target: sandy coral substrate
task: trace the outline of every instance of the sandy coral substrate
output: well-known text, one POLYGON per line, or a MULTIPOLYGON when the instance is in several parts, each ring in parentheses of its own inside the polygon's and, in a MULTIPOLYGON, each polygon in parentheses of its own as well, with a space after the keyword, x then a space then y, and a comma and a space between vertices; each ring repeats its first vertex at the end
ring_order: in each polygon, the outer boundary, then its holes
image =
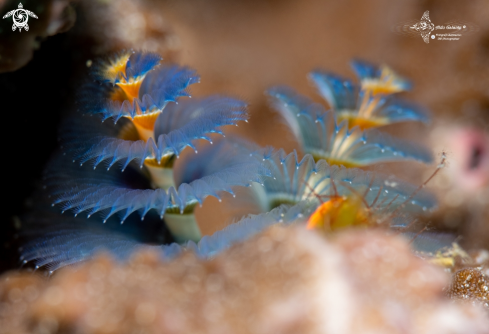
POLYGON ((156 253, 144 252, 137 254, 126 264, 117 263, 103 255, 77 268, 65 268, 49 278, 26 272, 10 272, 0 277, 0 333, 269 333, 489 333, 489 319, 482 307, 468 303, 459 303, 449 299, 443 290, 449 283, 449 276, 444 271, 413 255, 407 242, 399 237, 376 231, 353 231, 337 235, 334 239, 326 239, 302 228, 287 228, 275 227, 247 242, 235 246, 227 252, 209 261, 202 261, 189 252, 170 262, 161 262, 156 253))

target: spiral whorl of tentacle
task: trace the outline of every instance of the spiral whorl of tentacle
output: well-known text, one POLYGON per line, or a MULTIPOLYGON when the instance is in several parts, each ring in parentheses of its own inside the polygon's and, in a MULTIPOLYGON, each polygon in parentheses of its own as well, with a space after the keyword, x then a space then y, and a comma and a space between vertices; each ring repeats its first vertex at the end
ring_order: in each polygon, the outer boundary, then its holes
POLYGON ((117 213, 122 222, 137 211, 143 219, 149 211, 155 211, 162 217, 166 215, 165 222, 175 239, 180 242, 200 239, 200 232, 193 214, 193 208, 208 196, 220 197, 221 192, 233 193, 233 186, 248 186, 253 182, 263 183, 263 177, 270 173, 262 163, 248 158, 249 152, 222 143, 204 150, 194 157, 187 156, 182 164, 192 164, 192 168, 180 167, 178 178, 174 176, 173 168, 176 160, 186 147, 190 147, 197 153, 197 142, 202 139, 212 142, 211 134, 223 135, 223 126, 236 125, 240 121, 247 121, 248 117, 246 102, 219 95, 176 102, 179 97, 188 96, 188 86, 199 81, 198 77, 193 70, 175 65, 161 65, 159 56, 151 53, 124 51, 96 65, 93 74, 97 84, 88 84, 81 99, 83 115, 66 122, 61 137, 64 152, 73 156, 73 161, 78 161, 81 168, 85 162, 93 162, 93 169, 103 163, 108 171, 79 171, 72 167, 52 168, 47 179, 51 193, 55 196, 54 205, 61 205, 62 211, 72 210, 76 216, 84 212, 88 217, 101 212, 104 222, 117 213), (130 172, 131 178, 108 172, 113 165, 120 164, 126 172, 134 160, 142 170, 138 173, 130 172), (116 125, 95 122, 90 114, 102 114, 103 118, 114 117, 116 125), (208 163, 212 158, 214 166, 208 163))
POLYGON ((94 67, 93 76, 95 82, 87 84, 82 91, 80 104, 82 111, 92 114, 102 114, 104 120, 113 116, 115 123, 122 117, 136 118, 159 112, 165 107, 168 102, 176 102, 179 97, 189 96, 188 89, 190 85, 199 81, 198 75, 191 69, 174 65, 160 65, 161 57, 156 54, 143 52, 123 51, 104 61, 98 62, 94 67))
POLYGON ((319 199, 324 202, 333 197, 340 197, 360 194, 371 210, 386 213, 392 212, 401 208, 405 212, 422 212, 434 209, 436 205, 436 200, 432 194, 424 190, 418 191, 416 187, 408 183, 395 178, 364 170, 328 164, 325 160, 314 161, 313 157, 307 154, 299 161, 296 151, 287 155, 282 150, 265 149, 259 152, 252 153, 256 159, 265 161, 266 165, 271 172, 272 178, 265 179, 264 186, 255 188, 257 203, 261 205, 263 211, 267 211, 281 204, 295 204, 305 200, 319 199))
MULTIPOLYGON (((265 177, 271 174, 261 161, 254 159, 249 159, 249 152, 244 148, 240 149, 236 144, 222 141, 201 150, 199 154, 187 157, 182 163, 184 167, 179 172, 179 177, 175 181, 176 186, 168 189, 144 189, 136 188, 119 176, 117 172, 93 170, 79 167, 75 165, 70 166, 57 162, 52 164, 53 168, 48 172, 46 182, 50 191, 56 198, 53 204, 60 205, 63 211, 72 210, 76 215, 85 212, 89 217, 97 212, 103 212, 106 219, 118 212, 122 212, 122 221, 134 212, 138 211, 143 219, 149 210, 155 210, 162 217, 168 212, 183 213, 193 208, 197 204, 202 205, 204 199, 208 196, 213 196, 219 199, 222 191, 233 194, 233 186, 250 186, 252 182, 263 183, 265 177)), ((137 175, 131 175, 133 185, 137 175)))
POLYGON ((325 159, 332 164, 339 164, 349 167, 364 166, 381 162, 412 160, 428 163, 432 161, 431 153, 423 147, 379 132, 374 129, 364 131, 357 127, 350 128, 346 120, 338 124, 333 111, 325 111, 322 106, 311 101, 287 87, 274 87, 268 91, 274 107, 279 111, 284 118, 305 152, 313 155, 316 160, 325 159))
POLYGON ((427 110, 415 104, 407 102, 393 95, 411 88, 411 83, 398 75, 391 69, 385 65, 377 67, 362 61, 352 61, 352 67, 360 81, 360 85, 356 85, 352 81, 320 69, 312 71, 308 76, 320 94, 328 103, 337 116, 339 120, 348 120, 350 127, 358 126, 363 129, 371 128, 404 121, 420 121, 426 123, 430 121, 427 110))
MULTIPOLYGON (((76 122, 78 126, 66 126, 63 136, 66 147, 75 152, 74 158, 82 164, 88 161, 93 161, 95 167, 105 161, 108 168, 117 163, 122 163, 122 170, 132 161, 137 161, 141 168, 145 161, 163 165, 173 156, 178 157, 183 149, 190 147, 195 150, 195 141, 202 139, 212 142, 210 134, 215 133, 223 135, 222 128, 227 125, 236 125, 240 121, 247 121, 249 116, 246 110, 246 104, 242 101, 227 97, 219 96, 211 96, 203 99, 184 100, 177 104, 170 104, 161 112, 156 120, 152 131, 153 135, 146 140, 141 139, 135 140, 120 137, 127 134, 127 128, 135 132, 131 124, 126 124, 125 132, 99 124, 94 124, 86 127, 78 125, 94 120, 75 119, 71 123, 76 122)), ((133 137, 138 138, 137 134, 133 137)))

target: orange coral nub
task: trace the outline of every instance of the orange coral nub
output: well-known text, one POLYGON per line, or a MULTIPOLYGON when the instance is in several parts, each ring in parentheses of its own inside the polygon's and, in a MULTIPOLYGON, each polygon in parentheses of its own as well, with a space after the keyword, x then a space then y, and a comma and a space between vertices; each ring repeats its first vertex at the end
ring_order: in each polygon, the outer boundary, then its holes
POLYGON ((360 163, 356 163, 352 161, 343 160, 331 158, 312 153, 313 157, 315 161, 316 162, 317 162, 322 159, 327 161, 326 162, 330 165, 332 165, 343 166, 347 168, 355 168, 364 166, 360 163))
POLYGON ((333 197, 333 198, 321 204, 316 210, 310 217, 307 225, 307 229, 324 228, 325 226, 325 219, 327 215, 331 215, 335 208, 340 205, 344 201, 342 197, 333 197))
POLYGON ((140 136, 140 138, 146 141, 150 138, 154 136, 154 125, 158 116, 160 115, 160 112, 151 112, 153 113, 144 114, 135 116, 132 121, 136 128, 140 136))
POLYGON ((362 80, 362 89, 370 91, 374 95, 387 95, 396 93, 407 90, 407 84, 403 78, 399 76, 391 69, 387 66, 381 66, 381 74, 379 78, 370 78, 362 80))
POLYGON ((129 59, 132 53, 128 52, 121 55, 115 60, 111 61, 107 65, 105 70, 104 71, 104 76, 108 79, 113 82, 119 77, 121 76, 121 73, 124 77, 126 74, 126 66, 129 59))
POLYGON ((368 210, 359 196, 342 197, 335 196, 320 205, 308 220, 307 229, 320 229, 326 231, 334 231, 343 228, 355 226, 364 226, 368 224, 368 210))
MULTIPOLYGON (((361 164, 350 161, 341 160, 328 158, 326 159, 325 159, 328 163, 330 165, 336 165, 340 166, 341 165, 347 168, 355 168, 363 166, 361 164)), ((314 159, 317 161, 320 159, 314 159)))
POLYGON ((378 127, 383 126, 389 124, 389 120, 386 118, 373 118, 367 119, 369 118, 355 117, 354 115, 340 114, 338 116, 339 121, 346 120, 348 121, 349 128, 351 129, 356 126, 357 126, 362 130, 364 130, 378 127))
POLYGON ((363 89, 371 91, 373 95, 388 95, 403 91, 404 89, 392 84, 391 82, 380 82, 376 80, 365 80, 365 81, 362 85, 363 89))
POLYGON ((110 93, 109 100, 114 101, 118 101, 122 103, 127 99, 126 93, 121 89, 115 89, 110 93))
POLYGON ((366 119, 371 118, 380 101, 381 101, 381 95, 375 95, 375 93, 371 91, 366 91, 363 97, 363 99, 360 107, 358 113, 358 117, 361 118, 366 119))
POLYGON ((131 82, 126 82, 124 81, 116 83, 118 87, 119 87, 124 91, 126 95, 128 100, 132 102, 133 100, 139 96, 139 90, 144 77, 131 82))
POLYGON ((138 115, 133 118, 133 123, 134 123, 136 127, 140 127, 145 129, 152 130, 154 129, 154 125, 158 116, 160 115, 160 112, 154 112, 146 114, 138 115))

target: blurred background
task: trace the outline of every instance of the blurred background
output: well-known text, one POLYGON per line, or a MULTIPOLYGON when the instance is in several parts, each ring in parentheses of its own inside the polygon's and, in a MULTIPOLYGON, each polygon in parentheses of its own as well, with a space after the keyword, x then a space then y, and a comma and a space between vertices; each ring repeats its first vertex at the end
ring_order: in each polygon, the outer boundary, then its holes
MULTIPOLYGON (((43 167, 57 145, 57 129, 62 116, 76 108, 76 95, 94 60, 113 51, 129 48, 158 52, 169 62, 176 62, 195 68, 201 76, 201 83, 191 89, 194 96, 219 93, 232 95, 250 102, 251 121, 246 125, 227 130, 250 138, 260 144, 281 147, 289 151, 297 147, 281 120, 268 106, 264 91, 272 85, 285 84, 322 103, 306 76, 309 71, 319 67, 349 78, 354 78, 348 62, 354 57, 380 64, 387 64, 414 83, 414 89, 403 96, 432 110, 434 121, 430 126, 411 124, 390 127, 384 130, 431 146, 436 154, 444 150, 448 153, 448 167, 429 186, 440 194, 441 210, 427 221, 433 229, 448 230, 462 236, 461 241, 467 247, 489 247, 487 228, 489 193, 489 140, 487 134, 489 115, 489 7, 485 0, 461 1, 425 0, 402 1, 382 0, 361 1, 293 0, 83 0, 75 1, 53 0, 26 0, 23 5, 39 17, 29 19, 30 31, 12 32, 11 18, 0 21, 0 95, 2 118, 4 198, 0 231, 0 271, 18 267, 16 233, 22 224, 21 215, 29 206, 29 196, 39 184, 43 167), (431 40, 427 45, 420 36, 399 33, 399 26, 416 23, 427 9, 435 26, 460 21, 472 28, 457 41, 431 40)), ((379 170, 388 171, 419 184, 436 167, 411 164, 376 166, 379 170)), ((197 214, 204 233, 209 234, 225 222, 214 222, 213 211, 219 204, 211 199, 197 214)), ((0 15, 17 8, 18 1, 0 1, 0 15)))

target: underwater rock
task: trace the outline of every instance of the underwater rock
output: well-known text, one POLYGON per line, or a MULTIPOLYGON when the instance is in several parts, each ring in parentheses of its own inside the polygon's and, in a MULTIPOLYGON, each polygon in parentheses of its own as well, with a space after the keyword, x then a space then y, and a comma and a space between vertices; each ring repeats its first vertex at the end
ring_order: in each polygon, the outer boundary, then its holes
POLYGON ((460 270, 454 274, 451 284, 447 290, 447 294, 454 299, 460 299, 482 304, 485 308, 489 307, 488 301, 489 295, 489 278, 478 268, 466 268, 461 270, 460 270))
POLYGON ((92 50, 96 56, 127 48, 142 49, 151 52, 155 52, 164 55, 165 60, 177 60, 182 48, 182 44, 179 38, 173 31, 166 18, 166 12, 150 2, 143 0, 109 0, 105 1, 81 1, 78 8, 83 16, 79 29, 79 34, 89 36, 93 41, 92 50))
POLYGON ((434 180, 431 188, 436 194, 440 202, 440 210, 433 217, 434 224, 457 235, 465 236, 461 241, 461 245, 468 250, 487 247, 489 240, 487 218, 489 214, 488 206, 489 200, 489 133, 482 127, 483 123, 478 117, 472 120, 462 118, 456 121, 446 119, 438 119, 430 136, 430 140, 435 151, 442 148, 447 151, 447 167, 434 180))
MULTIPOLYGON (((29 22, 30 27, 21 33, 11 31, 12 19, 5 20, 0 23, 0 73, 5 72, 14 71, 26 65, 33 58, 33 51, 39 48, 41 39, 67 31, 73 26, 76 20, 76 14, 74 9, 71 4, 74 1, 64 0, 45 0, 43 1, 29 2, 24 2, 25 8, 37 15, 37 18, 32 18, 29 22)), ((3 13, 17 8, 17 2, 10 1, 0 2, 0 12, 3 13)))
POLYGON ((443 288, 448 282, 448 274, 411 254, 408 242, 401 238, 376 231, 352 231, 327 239, 301 227, 282 228, 274 227, 245 243, 237 244, 224 253, 211 260, 201 260, 189 252, 169 262, 162 262, 156 253, 144 252, 134 255, 128 263, 121 264, 104 255, 75 268, 63 268, 49 279, 30 273, 6 273, 0 280, 0 333, 135 333, 373 333, 488 333, 489 320, 482 309, 474 305, 453 303, 444 295, 443 288))

